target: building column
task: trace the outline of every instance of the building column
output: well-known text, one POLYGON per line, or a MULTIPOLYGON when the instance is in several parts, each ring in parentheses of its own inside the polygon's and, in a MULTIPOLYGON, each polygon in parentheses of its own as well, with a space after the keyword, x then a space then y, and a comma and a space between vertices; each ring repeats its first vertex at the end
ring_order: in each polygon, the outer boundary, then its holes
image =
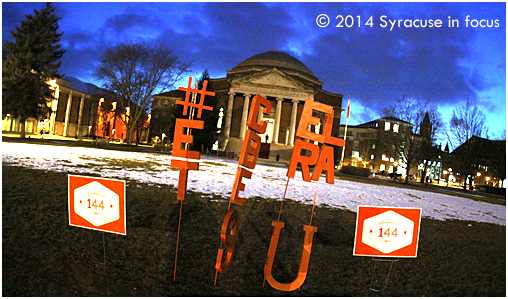
POLYGON ((50 118, 50 134, 54 135, 55 134, 56 120, 56 115, 58 106, 59 98, 59 86, 57 85, 54 96, 55 98, 56 99, 52 101, 52 112, 50 118))
POLYGON ((262 120, 263 122, 263 107, 262 105, 258 111, 257 121, 259 124, 262 120))
POLYGON ((249 106, 250 94, 246 94, 245 96, 243 109, 241 126, 240 131, 240 138, 243 139, 244 139, 247 126, 247 122, 249 110, 249 106))
POLYGON ((67 131, 70 115, 71 106, 72 102, 72 90, 71 90, 68 96, 68 98, 66 110, 64 127, 64 131, 62 136, 66 137, 67 135, 67 131))
POLYGON ((15 132, 17 131, 16 126, 16 120, 18 119, 16 119, 11 116, 12 120, 11 118, 11 126, 10 130, 11 132, 15 132))
POLYGON ((83 110, 84 104, 84 95, 83 95, 80 100, 79 112, 78 117, 78 124, 77 128, 76 137, 79 138, 81 137, 81 130, 80 130, 82 123, 83 110))
POLYGON ((277 144, 278 142, 280 125, 281 111, 282 106, 283 98, 276 98, 277 103, 276 104, 275 118, 274 129, 272 139, 272 143, 277 144))
POLYGON ((290 125, 289 140, 289 144, 292 146, 294 146, 296 128, 297 108, 299 100, 297 100, 293 99, 292 102, 293 103, 292 108, 291 120, 290 125))
POLYGON ((235 93, 231 91, 229 93, 229 97, 227 109, 226 113, 225 130, 225 136, 228 140, 230 137, 231 125, 232 119, 233 107, 234 103, 234 99, 235 93))

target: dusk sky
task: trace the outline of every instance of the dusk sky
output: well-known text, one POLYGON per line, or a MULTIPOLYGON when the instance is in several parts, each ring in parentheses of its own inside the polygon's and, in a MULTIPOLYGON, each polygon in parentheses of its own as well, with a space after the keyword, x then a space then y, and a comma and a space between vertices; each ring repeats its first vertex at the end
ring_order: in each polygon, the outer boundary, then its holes
MULTIPOLYGON (((253 55, 271 50, 284 51, 302 61, 323 83, 323 89, 344 95, 343 108, 347 107, 347 97, 351 97, 351 112, 350 125, 357 125, 380 117, 381 109, 403 95, 426 99, 437 105, 445 123, 449 123, 451 112, 469 98, 485 114, 490 137, 499 137, 506 127, 506 3, 498 3, 250 3, 74 3, 56 2, 56 13, 60 18, 60 30, 64 32, 62 44, 66 52, 62 60, 61 73, 101 86, 93 76, 99 58, 106 48, 121 42, 143 41, 152 44, 162 44, 173 49, 182 60, 193 62, 191 75, 198 76, 207 67, 212 78, 225 77, 228 70, 253 55), (383 22, 398 19, 440 19, 443 24, 440 28, 414 28, 382 26, 383 22), (353 16, 354 24, 352 28, 336 27, 340 20, 336 15, 353 16), (324 28, 317 25, 320 14, 327 14, 331 23, 324 28), (448 27, 448 17, 458 20, 459 27, 448 27), (500 25, 492 28, 478 26, 483 18, 483 24, 500 25), (372 26, 366 24, 372 15, 372 26), (357 15, 362 22, 359 28, 357 15)), ((2 2, 2 40, 10 39, 9 31, 36 8, 41 9, 45 3, 10 3, 2 2)))

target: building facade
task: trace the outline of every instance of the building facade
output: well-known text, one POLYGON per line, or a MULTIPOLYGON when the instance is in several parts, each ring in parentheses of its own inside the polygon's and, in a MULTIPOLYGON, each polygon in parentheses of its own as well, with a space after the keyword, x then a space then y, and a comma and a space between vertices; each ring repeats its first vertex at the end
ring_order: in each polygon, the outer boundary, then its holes
MULTIPOLYGON (((68 137, 77 137, 89 135, 93 130, 97 113, 97 101, 91 96, 98 88, 92 84, 81 82, 80 80, 70 77, 50 81, 49 83, 54 92, 55 99, 48 103, 51 108, 51 112, 47 117, 39 119, 31 118, 27 119, 25 125, 25 133, 43 133, 68 137)), ((21 128, 18 120, 8 115, 3 119, 2 129, 3 131, 19 133, 21 128)))
MULTIPOLYGON (((92 84, 83 82, 78 79, 71 77, 65 77, 62 79, 56 79, 48 82, 53 90, 55 98, 47 103, 51 109, 50 114, 40 119, 30 118, 25 121, 25 132, 31 134, 39 134, 41 133, 65 137, 80 138, 94 136, 121 140, 127 137, 127 132, 125 124, 123 120, 128 115, 128 111, 120 111, 116 109, 116 97, 113 93, 98 87, 92 84)), ((2 131, 7 132, 19 133, 21 129, 20 120, 13 118, 8 113, 2 121, 2 131)), ((142 120, 141 128, 137 134, 140 134, 142 141, 148 138, 148 129, 149 117, 142 120)))
POLYGON ((447 172, 443 176, 444 179, 452 179, 458 181, 463 186, 486 185, 506 188, 506 140, 491 140, 474 136, 459 146, 448 155, 445 155, 444 168, 447 172))
MULTIPOLYGON (((409 134, 412 130, 413 125, 409 123, 393 117, 385 117, 355 126, 348 126, 347 130, 346 145, 344 153, 343 165, 368 168, 375 172, 393 173, 396 168, 396 172, 404 176, 408 173, 400 158, 401 147, 403 147, 403 134, 409 134)), ((341 124, 340 129, 340 136, 344 136, 345 126, 341 124)))
MULTIPOLYGON (((149 137, 151 140, 156 137, 160 138, 161 141, 163 136, 168 136, 175 122, 174 115, 175 104, 176 100, 182 100, 185 96, 185 91, 177 90, 166 92, 153 96, 153 99, 151 111, 151 117, 149 137)), ((164 140, 165 144, 169 138, 164 140)))

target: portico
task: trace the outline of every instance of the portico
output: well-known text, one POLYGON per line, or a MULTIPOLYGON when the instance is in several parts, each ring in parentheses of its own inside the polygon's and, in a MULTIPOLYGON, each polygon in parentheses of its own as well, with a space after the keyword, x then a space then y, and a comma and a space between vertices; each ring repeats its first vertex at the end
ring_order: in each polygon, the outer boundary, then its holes
MULTIPOLYGON (((274 144, 280 144, 293 146, 297 123, 304 103, 306 99, 314 99, 314 94, 312 90, 307 90, 303 89, 295 91, 281 90, 276 84, 281 81, 279 78, 272 76, 272 85, 259 86, 259 84, 248 84, 251 82, 234 82, 229 92, 229 98, 226 113, 225 133, 224 137, 228 139, 233 138, 244 139, 251 99, 258 94, 268 99, 272 104, 272 110, 270 115, 263 115, 263 118, 268 124, 266 132, 261 136, 263 142, 268 142, 274 144), (234 117, 233 114, 237 111, 241 111, 241 117, 236 118, 237 125, 239 122, 239 132, 231 128, 234 117), (284 108, 284 120, 283 117, 283 106, 284 108)), ((273 72, 278 72, 274 69, 273 72)))
MULTIPOLYGON (((249 110, 253 97, 257 94, 266 98, 272 103, 272 109, 269 115, 260 113, 267 125, 267 131, 260 136, 263 143, 270 143, 273 149, 290 151, 294 145, 296 131, 302 110, 306 100, 310 99, 334 106, 336 110, 334 122, 338 128, 342 101, 342 95, 332 93, 322 90, 322 84, 308 68, 298 60, 284 52, 274 51, 268 51, 254 56, 242 62, 227 72, 227 78, 211 79, 210 83, 223 105, 225 112, 225 116, 219 140, 219 148, 228 151, 239 152, 245 135, 249 110)), ((271 158, 278 154, 274 152, 271 158)))

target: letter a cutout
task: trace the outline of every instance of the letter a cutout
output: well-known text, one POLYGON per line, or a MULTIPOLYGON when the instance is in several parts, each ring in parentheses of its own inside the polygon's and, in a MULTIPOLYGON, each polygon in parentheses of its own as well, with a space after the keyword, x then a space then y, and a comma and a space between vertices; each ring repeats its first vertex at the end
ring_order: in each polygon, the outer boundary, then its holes
POLYGON ((292 291, 299 288, 304 282, 306 278, 308 270, 308 265, 310 258, 313 236, 318 229, 316 226, 306 225, 303 226, 305 233, 302 255, 297 278, 292 283, 280 283, 274 279, 271 273, 280 233, 281 230, 284 226, 284 222, 280 221, 272 221, 272 225, 274 229, 272 236, 264 271, 265 280, 275 289, 283 291, 292 291))

